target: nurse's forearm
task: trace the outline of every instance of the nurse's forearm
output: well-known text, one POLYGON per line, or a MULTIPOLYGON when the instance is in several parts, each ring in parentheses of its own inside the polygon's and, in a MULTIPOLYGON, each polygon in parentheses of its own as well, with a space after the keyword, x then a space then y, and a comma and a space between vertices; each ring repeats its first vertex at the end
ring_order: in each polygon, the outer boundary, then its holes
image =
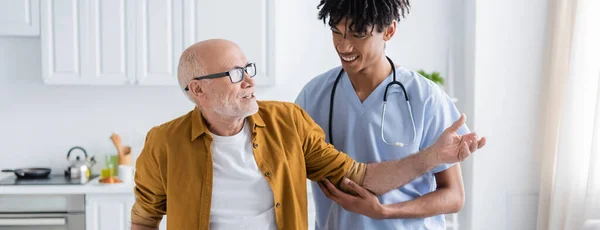
POLYGON ((449 188, 442 188, 408 201, 384 205, 383 208, 383 212, 386 219, 395 219, 418 218, 423 218, 445 214, 459 212, 463 204, 460 202, 456 202, 453 198, 454 196, 449 188))
POLYGON ((380 195, 409 183, 411 181, 429 171, 439 164, 435 154, 427 149, 415 154, 413 154, 400 160, 368 164, 362 186, 366 189, 377 195, 380 195))

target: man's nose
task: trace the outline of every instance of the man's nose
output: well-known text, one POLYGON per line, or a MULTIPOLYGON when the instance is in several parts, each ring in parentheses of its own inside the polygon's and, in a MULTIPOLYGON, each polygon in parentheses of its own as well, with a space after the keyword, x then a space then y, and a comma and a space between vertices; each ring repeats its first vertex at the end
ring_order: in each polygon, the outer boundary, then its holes
POLYGON ((243 88, 247 88, 252 87, 255 83, 253 78, 248 75, 248 74, 244 72, 243 77, 241 84, 242 89, 243 88))

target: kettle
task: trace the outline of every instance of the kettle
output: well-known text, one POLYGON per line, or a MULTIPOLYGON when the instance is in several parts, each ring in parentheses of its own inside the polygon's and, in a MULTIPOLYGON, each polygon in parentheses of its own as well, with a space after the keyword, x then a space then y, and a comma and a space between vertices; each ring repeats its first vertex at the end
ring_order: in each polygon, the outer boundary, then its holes
POLYGON ((67 161, 70 161, 71 154, 74 150, 78 149, 82 151, 84 155, 84 160, 81 160, 80 156, 76 156, 76 160, 68 166, 68 167, 65 171, 65 176, 69 177, 72 179, 79 179, 83 182, 87 182, 90 178, 91 172, 90 172, 92 167, 96 162, 94 157, 91 157, 88 161, 88 155, 85 149, 79 146, 75 146, 70 149, 67 154, 67 161))

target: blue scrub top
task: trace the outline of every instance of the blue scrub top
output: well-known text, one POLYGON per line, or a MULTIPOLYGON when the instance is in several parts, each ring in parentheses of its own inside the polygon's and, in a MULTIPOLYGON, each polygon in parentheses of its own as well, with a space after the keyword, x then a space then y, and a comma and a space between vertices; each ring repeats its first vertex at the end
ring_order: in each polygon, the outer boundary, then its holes
MULTIPOLYGON (((392 73, 361 103, 346 73, 342 74, 335 93, 333 117, 333 138, 335 147, 360 162, 369 163, 396 160, 406 157, 432 145, 445 129, 461 116, 451 100, 440 87, 413 71, 398 66, 395 77, 405 86, 412 108, 416 130, 416 138, 414 143, 400 147, 391 146, 384 143, 381 137, 381 118, 385 86, 392 81, 392 73)), ((316 183, 312 182, 312 188, 316 209, 316 229, 331 230, 340 229, 445 229, 445 221, 443 215, 428 218, 375 220, 365 216, 346 211, 336 203, 327 198, 316 183)), ((336 67, 314 78, 303 89, 295 101, 323 128, 329 143, 329 112, 332 87, 341 67, 336 67)), ((384 134, 388 143, 399 142, 407 144, 412 140, 413 130, 404 96, 401 89, 397 84, 389 88, 388 92, 384 134)), ((388 192, 378 197, 382 204, 392 204, 417 198, 436 189, 436 183, 434 174, 447 169, 453 165, 439 165, 429 172, 417 178, 406 185, 388 192)), ((466 125, 459 130, 459 134, 470 133, 466 125)))

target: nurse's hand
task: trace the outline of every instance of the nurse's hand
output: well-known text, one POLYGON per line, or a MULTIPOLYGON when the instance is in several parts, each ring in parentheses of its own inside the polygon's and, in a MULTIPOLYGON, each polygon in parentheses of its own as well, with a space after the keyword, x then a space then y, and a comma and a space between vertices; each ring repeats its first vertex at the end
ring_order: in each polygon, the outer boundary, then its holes
POLYGON ((325 179, 318 183, 321 189, 326 196, 337 203, 348 211, 367 216, 373 219, 386 219, 386 214, 385 207, 381 204, 376 196, 366 189, 358 185, 354 182, 346 178, 344 178, 342 182, 344 189, 348 189, 357 194, 357 196, 350 195, 336 188, 329 180, 325 179))
POLYGON ((471 154, 485 145, 486 141, 485 137, 479 139, 476 133, 471 133, 464 135, 457 134, 457 132, 464 124, 467 116, 463 113, 460 118, 444 131, 434 144, 428 148, 434 156, 436 162, 442 164, 449 164, 463 161, 471 155, 471 154))

